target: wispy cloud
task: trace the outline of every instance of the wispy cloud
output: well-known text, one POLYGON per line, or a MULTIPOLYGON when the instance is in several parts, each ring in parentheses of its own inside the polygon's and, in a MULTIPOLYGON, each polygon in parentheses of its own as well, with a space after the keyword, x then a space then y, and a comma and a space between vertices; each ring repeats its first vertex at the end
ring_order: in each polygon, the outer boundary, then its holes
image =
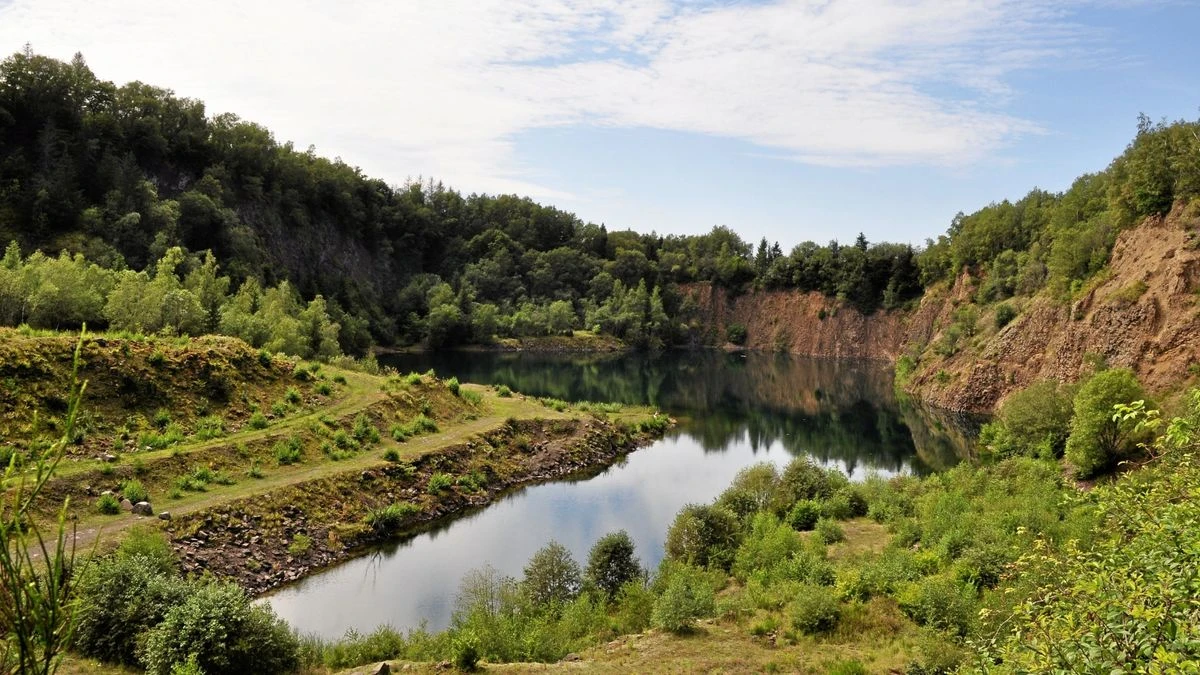
POLYGON ((1014 73, 1079 58, 1097 44, 1096 36, 1071 20, 1071 4, 1049 0, 802 0, 671 3, 659 0, 404 0, 263 2, 224 0, 191 3, 157 0, 17 0, 0 6, 0 48, 12 52, 28 41, 37 51, 65 58, 80 50, 100 76, 119 81, 138 78, 207 101, 211 111, 233 111, 272 127, 280 137, 343 157, 393 181, 417 174, 440 176, 468 190, 513 191, 551 198, 559 194, 552 180, 533 180, 514 160, 514 136, 531 129, 575 125, 668 129, 744 140, 775 156, 828 165, 953 165, 978 161, 1040 126, 1004 112, 1014 73))

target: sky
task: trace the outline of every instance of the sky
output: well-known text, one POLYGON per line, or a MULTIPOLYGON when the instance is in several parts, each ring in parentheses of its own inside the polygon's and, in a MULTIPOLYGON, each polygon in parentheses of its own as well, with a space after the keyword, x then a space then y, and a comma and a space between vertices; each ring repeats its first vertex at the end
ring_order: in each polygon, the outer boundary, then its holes
POLYGON ((1034 187, 1061 192, 1081 173, 1101 170, 1132 140, 1138 113, 1171 120, 1200 118, 1200 0, 901 0, 524 0, 207 0, 0 0, 0 53, 14 53, 29 43, 35 52, 67 60, 80 51, 98 77, 120 83, 138 79, 205 102, 210 115, 229 111, 271 129, 277 139, 342 160, 390 183, 432 177, 464 193, 516 193, 574 212, 585 221, 664 234, 700 233, 724 224, 752 242, 763 236, 788 248, 802 241, 852 240, 860 231, 872 241, 920 242, 944 232, 955 213, 1022 196, 1034 187))

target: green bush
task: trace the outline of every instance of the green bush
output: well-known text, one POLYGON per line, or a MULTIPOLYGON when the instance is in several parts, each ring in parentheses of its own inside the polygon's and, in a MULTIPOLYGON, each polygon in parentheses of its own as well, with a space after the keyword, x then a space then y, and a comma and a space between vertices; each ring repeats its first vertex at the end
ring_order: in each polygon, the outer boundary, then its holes
POLYGON ((909 585, 906 589, 900 591, 898 599, 902 609, 917 623, 960 635, 967 635, 976 616, 976 595, 974 587, 943 577, 930 577, 909 585))
POLYGON ((803 499, 824 500, 831 496, 836 489, 849 483, 844 475, 835 470, 827 470, 815 464, 809 458, 801 457, 791 461, 782 473, 772 499, 772 505, 777 515, 784 515, 788 513, 795 502, 803 499))
POLYGON ((801 541, 792 528, 782 523, 771 512, 760 512, 755 515, 750 532, 745 536, 737 550, 732 569, 732 574, 744 583, 755 570, 769 569, 785 561, 801 550, 801 541))
POLYGON ((832 589, 825 586, 811 585, 803 585, 798 591, 788 610, 789 617, 794 628, 806 634, 816 634, 830 631, 837 625, 840 614, 840 605, 832 589))
POLYGON ((299 404, 302 398, 300 392, 294 387, 289 386, 286 391, 284 397, 287 403, 295 405, 295 404, 299 404))
POLYGON ((739 542, 741 531, 737 518, 733 513, 721 507, 691 504, 684 507, 677 515, 667 533, 666 548, 667 557, 682 562, 703 567, 712 566, 728 569, 732 563, 739 542))
POLYGON ((726 335, 727 341, 736 345, 744 345, 747 339, 747 330, 745 326, 737 323, 727 325, 726 335))
POLYGON ((130 479, 121 482, 121 492, 124 498, 135 504, 141 502, 149 500, 149 493, 141 482, 136 479, 130 479))
POLYGON ((427 486, 427 492, 434 495, 438 494, 444 490, 451 488, 455 482, 454 477, 448 473, 438 472, 430 476, 427 486))
POLYGON ((160 561, 151 556, 132 554, 97 559, 84 567, 76 591, 76 627, 73 636, 73 647, 78 653, 107 662, 136 665, 135 649, 137 642, 144 632, 158 624, 171 608, 183 602, 191 591, 189 584, 165 572, 160 561))
POLYGON ((459 380, 455 377, 451 377, 446 383, 447 387, 455 397, 460 395, 461 387, 459 380))
POLYGON ((279 441, 274 444, 272 448, 273 454, 279 465, 289 465, 300 462, 302 457, 303 447, 301 439, 296 436, 292 436, 286 441, 279 441))
POLYGON ((826 544, 833 544, 843 541, 845 537, 844 532, 837 522, 829 518, 822 517, 817 522, 814 528, 814 535, 821 541, 826 544))
POLYGON ((363 520, 366 524, 378 533, 386 533, 394 531, 400 528, 408 518, 420 512, 420 506, 407 502, 400 502, 371 510, 363 520))
POLYGON ((1001 329, 1010 323, 1017 315, 1016 309, 1012 305, 1004 302, 996 307, 994 318, 995 328, 1001 329))
POLYGON ((169 675, 176 664, 185 664, 194 657, 196 665, 207 675, 236 675, 244 673, 260 673, 264 675, 294 672, 299 666, 299 643, 285 622, 277 618, 268 605, 253 605, 245 593, 233 583, 208 583, 198 588, 180 603, 173 605, 166 613, 161 623, 147 633, 137 653, 149 675, 169 675))
POLYGON ((1073 388, 1050 380, 1041 380, 1006 397, 999 408, 995 419, 984 426, 980 433, 979 442, 991 455, 999 457, 1018 455, 1056 458, 1061 456, 1068 436, 1073 412, 1072 406, 1073 388))
POLYGON ((508 398, 512 396, 512 390, 508 386, 501 384, 496 387, 497 396, 503 398, 508 398))
POLYGON ((332 392, 332 388, 328 382, 322 382, 317 385, 315 389, 316 393, 322 396, 329 396, 332 392))
POLYGON ((613 599, 621 589, 631 582, 640 579, 645 575, 635 554, 635 546, 627 532, 621 530, 604 535, 590 550, 585 573, 585 580, 604 593, 609 600, 613 599))
POLYGON ((250 417, 248 423, 249 428, 257 430, 264 429, 269 425, 268 418, 259 411, 255 411, 250 417))
POLYGON ((360 413, 355 420, 353 428, 353 435, 354 439, 362 443, 372 444, 380 442, 380 435, 378 430, 368 416, 364 413, 360 413))
POLYGON ((478 638, 471 631, 463 631, 456 635, 452 643, 453 661, 455 667, 464 672, 472 672, 477 668, 480 658, 480 647, 478 638))
POLYGON ((814 500, 808 499, 803 499, 796 502, 788 513, 787 518, 788 524, 794 529, 800 531, 809 531, 813 529, 821 516, 822 507, 820 503, 814 500))
POLYGON ((223 419, 217 416, 206 416, 197 421, 194 433, 197 440, 204 441, 223 437, 226 432, 225 424, 223 419))
POLYGON ((688 631, 694 627, 696 619, 713 614, 715 602, 712 586, 700 571, 688 565, 676 567, 671 574, 661 595, 655 601, 651 617, 653 625, 664 630, 679 633, 688 631))
POLYGON ((401 459, 398 451, 394 448, 388 448, 383 455, 384 460, 393 463, 398 463, 401 459))
POLYGON ((1130 425, 1114 419, 1114 405, 1146 400, 1145 393, 1132 371, 1124 368, 1097 372, 1083 384, 1075 396, 1069 436, 1066 443, 1065 456, 1077 475, 1084 478, 1093 476, 1110 468, 1120 459, 1129 455, 1138 441, 1145 438, 1144 434, 1136 435, 1130 425))
POLYGON ((96 500, 96 508, 99 513, 107 515, 114 515, 120 513, 120 501, 112 494, 103 494, 96 500))

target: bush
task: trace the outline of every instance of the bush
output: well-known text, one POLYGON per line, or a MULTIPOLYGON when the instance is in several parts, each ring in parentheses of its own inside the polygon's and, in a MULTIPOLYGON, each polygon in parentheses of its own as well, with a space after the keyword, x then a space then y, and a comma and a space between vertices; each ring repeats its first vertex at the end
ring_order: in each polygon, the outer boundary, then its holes
POLYGON ((434 495, 438 494, 444 490, 452 487, 455 482, 454 477, 448 473, 438 472, 430 476, 427 486, 427 492, 434 495))
POLYGON ((257 430, 264 429, 269 425, 268 419, 260 411, 256 411, 250 416, 248 423, 249 428, 257 430))
POLYGON ((110 494, 103 494, 97 499, 96 508, 99 513, 107 515, 114 515, 120 513, 120 503, 114 495, 110 494))
POLYGON ((506 385, 501 384, 496 387, 497 396, 503 398, 508 398, 512 396, 512 390, 506 385))
POLYGON ((388 448, 383 455, 383 460, 393 463, 398 463, 401 459, 398 451, 394 448, 388 448))
POLYGON ((160 573, 168 576, 176 571, 176 556, 166 536, 159 530, 149 527, 135 527, 130 530, 121 541, 116 551, 117 557, 124 558, 141 557, 154 564, 160 573))
POLYGON ((622 530, 607 534, 596 542, 589 553, 585 576, 586 580, 604 593, 610 601, 624 586, 643 577, 644 573, 636 556, 634 543, 626 531, 622 530))
POLYGON ((289 386, 285 393, 285 399, 287 403, 295 405, 301 402, 301 393, 294 387, 289 386))
POLYGON ((967 635, 976 614, 975 587, 943 577, 930 577, 910 585, 900 592, 898 599, 902 609, 918 624, 925 625, 961 635, 967 635))
POLYGON ((269 674, 294 672, 299 666, 299 643, 285 622, 277 618, 268 605, 254 605, 242 590, 233 583, 209 583, 198 588, 181 603, 171 607, 160 624, 147 633, 138 654, 149 675, 169 675, 176 664, 185 664, 194 657, 196 665, 207 675, 254 673, 269 674))
POLYGON ((830 631, 836 626, 840 615, 840 605, 832 589, 824 586, 804 585, 800 589, 790 606, 788 612, 793 627, 806 634, 815 634, 830 631))
POLYGON ((480 659, 479 640, 472 631, 461 631, 452 641, 453 659, 455 667, 462 671, 471 672, 477 668, 480 659))
POLYGON ((367 415, 364 413, 360 413, 355 420, 353 428, 353 435, 354 439, 362 443, 368 443, 372 444, 380 442, 380 435, 378 430, 367 415))
POLYGON ((312 538, 304 534, 296 534, 287 549, 289 555, 296 556, 302 555, 310 550, 312 543, 312 538))
POLYGON ((1145 393, 1131 370, 1115 369, 1096 373, 1082 385, 1075 397, 1069 436, 1067 440, 1065 455, 1077 475, 1086 478, 1110 468, 1115 462, 1133 449, 1137 440, 1130 425, 1114 419, 1114 404, 1124 404, 1146 399, 1145 393))
POLYGON ((296 436, 292 436, 286 441, 280 441, 274 444, 272 451, 279 465, 290 465, 301 461, 303 447, 301 439, 296 436))
POLYGON ((191 589, 187 583, 164 572, 161 563, 153 557, 133 554, 98 559, 84 567, 76 590, 77 606, 73 649, 84 655, 108 662, 132 665, 136 663, 135 652, 137 640, 143 633, 159 623, 171 608, 183 602, 191 589))
POLYGON ((524 569, 523 588, 535 606, 561 605, 573 600, 579 593, 582 583, 581 571, 568 550, 557 542, 552 541, 534 554, 524 569))
POLYGON ((666 553, 669 558, 682 562, 703 567, 712 565, 727 570, 732 563, 740 536, 740 527, 735 515, 722 507, 691 504, 682 508, 667 533, 666 553))
POLYGON ((732 572, 740 581, 745 582, 755 570, 769 569, 783 562, 801 550, 801 542, 794 530, 782 523, 770 512, 759 512, 754 518, 750 533, 746 536, 737 550, 732 572))
POLYGON ((1001 329, 1010 323, 1015 318, 1017 313, 1014 307, 1006 302, 997 306, 994 317, 994 321, 996 329, 1001 329))
POLYGON ((813 529, 821 515, 821 506, 819 502, 809 499, 803 499, 796 502, 787 515, 787 523, 794 529, 800 531, 809 531, 813 529))
POLYGON ((826 544, 833 544, 843 541, 845 537, 844 532, 837 522, 831 519, 822 517, 818 520, 814 529, 815 536, 821 541, 826 544))
POLYGON ((420 506, 407 502, 400 502, 370 511, 364 519, 365 523, 377 533, 387 533, 400 528, 409 517, 421 511, 420 506))
POLYGON ((985 425, 980 434, 980 445, 998 457, 1017 455, 1032 456, 1043 455, 1056 458, 1061 456, 1069 431, 1072 414, 1072 388, 1052 380, 1042 380, 1008 396, 1000 406, 995 420, 985 425))
POLYGON ((194 433, 197 440, 202 441, 223 437, 226 431, 224 420, 217 416, 206 416, 197 421, 194 433))
POLYGON ((735 323, 728 326, 726 332, 727 341, 736 345, 744 345, 747 339, 747 330, 745 325, 735 323))
POLYGON ((136 479, 122 481, 121 488, 121 492, 124 498, 135 504, 139 502, 148 501, 149 497, 148 492, 142 483, 136 479))
POLYGON ((455 377, 451 377, 447 382, 447 387, 451 392, 456 397, 460 395, 461 386, 459 380, 455 377))
POLYGON ((772 499, 772 504, 776 513, 781 516, 788 513, 795 502, 803 499, 824 500, 831 496, 835 489, 849 483, 844 475, 835 470, 827 470, 817 465, 807 458, 803 457, 792 460, 783 471, 772 499))
POLYGON ((663 592, 655 602, 651 618, 653 625, 665 630, 678 633, 690 630, 694 625, 696 619, 712 614, 715 608, 715 602, 713 590, 700 571, 690 566, 684 565, 673 570, 663 592))
POLYGON ((320 382, 315 389, 316 393, 322 396, 329 396, 332 392, 332 387, 326 382, 320 382))

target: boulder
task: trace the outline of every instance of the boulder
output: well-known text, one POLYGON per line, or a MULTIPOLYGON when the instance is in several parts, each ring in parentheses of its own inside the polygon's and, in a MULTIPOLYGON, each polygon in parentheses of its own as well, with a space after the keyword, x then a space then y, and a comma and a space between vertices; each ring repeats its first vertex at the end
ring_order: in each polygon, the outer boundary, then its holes
POLYGON ((134 505, 130 500, 126 499, 122 499, 120 503, 121 509, 124 511, 133 511, 134 505))
POLYGON ((152 507, 149 502, 142 501, 132 506, 132 511, 134 515, 149 516, 153 516, 154 514, 152 507))
POLYGON ((386 662, 383 662, 373 669, 368 671, 369 675, 390 675, 391 671, 390 665, 386 662))
POLYGON ((165 521, 170 521, 172 517, 170 511, 164 511, 158 514, 158 518, 165 521))

